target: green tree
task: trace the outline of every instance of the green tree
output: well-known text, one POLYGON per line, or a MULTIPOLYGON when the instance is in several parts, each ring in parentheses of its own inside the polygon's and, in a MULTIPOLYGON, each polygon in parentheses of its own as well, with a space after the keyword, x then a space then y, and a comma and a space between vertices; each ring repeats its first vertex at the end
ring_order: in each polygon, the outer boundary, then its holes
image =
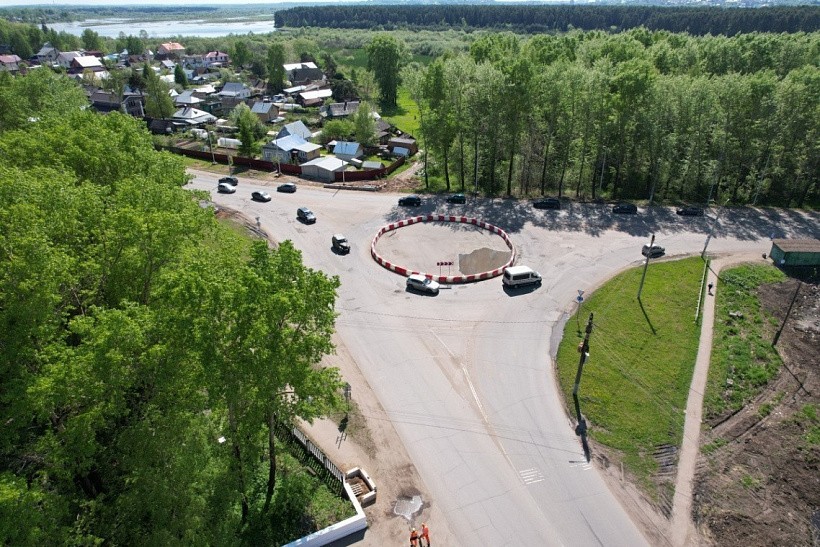
POLYGON ((183 88, 187 87, 188 83, 187 77, 184 70, 180 64, 176 64, 174 71, 174 79, 176 84, 182 86, 183 88))
POLYGON ((284 65, 285 59, 284 46, 279 42, 275 42, 268 47, 266 59, 266 63, 268 74, 268 88, 271 93, 279 93, 284 89, 285 75, 284 65))
POLYGON ((331 120, 324 123, 320 139, 323 144, 325 144, 333 140, 348 140, 354 133, 354 128, 353 123, 348 120, 341 119, 337 120, 331 120))
POLYGON ((260 147, 258 141, 265 133, 265 129, 258 117, 253 113, 248 105, 244 103, 240 103, 231 113, 231 118, 234 124, 238 128, 240 144, 239 151, 240 155, 247 157, 251 157, 259 153, 260 147))
POLYGON ((247 44, 244 40, 237 40, 233 48, 231 55, 232 60, 236 65, 237 67, 241 68, 250 62, 251 58, 251 52, 247 44))
POLYGON ((169 93, 169 87, 160 79, 158 74, 147 64, 144 65, 143 75, 146 95, 145 102, 145 112, 148 117, 162 119, 169 119, 174 113, 174 105, 169 93))
POLYGON ((15 129, 21 129, 30 125, 32 121, 39 120, 44 122, 72 114, 87 106, 88 102, 81 88, 69 79, 47 70, 35 70, 23 77, 8 78, 4 81, 0 80, 0 132, 15 129))
POLYGON ((406 46, 390 34, 377 34, 367 45, 365 49, 368 58, 367 69, 373 72, 380 89, 380 97, 382 105, 386 107, 395 107, 397 103, 397 94, 400 81, 400 71, 405 62, 406 52, 406 46))
POLYGON ((83 31, 81 37, 84 49, 88 50, 101 51, 103 48, 103 42, 99 34, 88 28, 83 31))
POLYGON ((373 146, 376 142, 376 128, 372 110, 368 102, 361 102, 354 116, 353 120, 355 137, 357 142, 366 147, 373 146))

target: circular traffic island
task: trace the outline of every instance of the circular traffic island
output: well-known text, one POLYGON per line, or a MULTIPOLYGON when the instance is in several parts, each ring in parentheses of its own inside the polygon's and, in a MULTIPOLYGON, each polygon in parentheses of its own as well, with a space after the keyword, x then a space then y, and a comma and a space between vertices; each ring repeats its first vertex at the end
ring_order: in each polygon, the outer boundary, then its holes
POLYGON ((410 218, 383 226, 374 238, 371 247, 371 256, 382 266, 401 275, 422 274, 441 283, 467 283, 495 277, 502 274, 504 269, 515 261, 515 249, 507 234, 498 227, 471 217, 432 214, 410 218))

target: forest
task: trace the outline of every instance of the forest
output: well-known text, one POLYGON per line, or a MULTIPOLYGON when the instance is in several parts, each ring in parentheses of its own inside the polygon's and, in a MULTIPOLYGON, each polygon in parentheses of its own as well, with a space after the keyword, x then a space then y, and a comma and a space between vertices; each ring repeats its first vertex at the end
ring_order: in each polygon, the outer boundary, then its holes
POLYGON ((443 29, 450 28, 506 30, 529 33, 564 32, 573 29, 619 31, 640 27, 673 32, 686 32, 694 35, 719 34, 730 36, 740 33, 759 32, 812 32, 820 29, 820 6, 769 7, 756 9, 728 9, 709 7, 608 6, 490 5, 461 5, 383 6, 366 4, 362 5, 301 6, 275 12, 278 25, 284 27, 319 27, 388 30, 408 28, 443 29))
POLYGON ((490 194, 527 195, 553 193, 584 199, 625 199, 676 202, 817 206, 820 165, 820 73, 816 63, 820 34, 750 34, 733 37, 702 37, 634 29, 625 33, 583 32, 525 37, 501 33, 483 35, 471 43, 468 52, 440 57, 427 66, 408 64, 402 71, 403 83, 420 109, 420 134, 426 152, 427 175, 443 178, 447 188, 478 189, 490 194))
POLYGON ((283 544, 313 531, 311 502, 344 504, 336 493, 315 491, 285 455, 277 426, 326 414, 343 403, 338 369, 319 365, 331 351, 338 279, 304 267, 300 252, 287 240, 274 249, 217 220, 206 193, 193 194, 183 187, 188 179, 181 158, 156 151, 143 122, 118 112, 103 116, 86 109, 87 98, 71 80, 41 69, 17 78, 0 71, 0 378, 0 541, 4 545, 171 545, 283 544))

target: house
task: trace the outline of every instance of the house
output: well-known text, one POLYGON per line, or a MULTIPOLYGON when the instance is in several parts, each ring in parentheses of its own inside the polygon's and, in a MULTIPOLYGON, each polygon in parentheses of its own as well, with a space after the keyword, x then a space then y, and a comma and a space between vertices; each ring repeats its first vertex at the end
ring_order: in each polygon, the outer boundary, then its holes
POLYGON ((283 92, 286 96, 291 97, 298 95, 300 92, 305 91, 307 86, 299 85, 300 86, 295 86, 283 89, 283 92))
POLYGON ((415 139, 408 137, 393 137, 388 141, 387 146, 391 152, 397 155, 412 155, 418 152, 418 147, 417 142, 415 139))
POLYGON ((262 154, 264 159, 268 161, 283 163, 300 163, 312 160, 320 157, 321 146, 307 141, 302 137, 294 135, 284 137, 275 139, 262 147, 262 154))
POLYGON ((354 142, 340 141, 336 143, 333 153, 337 158, 348 161, 361 158, 364 154, 364 150, 360 143, 354 142))
POLYGON ((367 170, 376 170, 383 169, 383 164, 379 161, 366 161, 362 162, 362 169, 367 170))
POLYGON ((17 55, 12 54, 10 55, 0 55, 0 71, 16 72, 20 69, 19 65, 23 60, 17 55))
POLYGON ((209 52, 204 56, 204 64, 209 67, 216 65, 221 66, 226 65, 230 63, 229 55, 227 53, 223 52, 217 50, 209 52))
POLYGON ((144 106, 144 95, 137 93, 124 93, 122 99, 112 92, 99 89, 89 95, 89 100, 93 109, 100 113, 117 112, 124 112, 134 117, 141 118, 145 117, 144 106))
POLYGON ((296 70, 307 69, 313 69, 318 70, 317 65, 313 62, 300 62, 298 63, 282 64, 285 71, 286 79, 292 81, 293 72, 296 70))
POLYGON ((56 62, 59 55, 59 51, 50 44, 50 42, 46 42, 43 46, 34 57, 35 61, 43 65, 50 66, 56 62))
POLYGON ((170 71, 174 71, 176 66, 176 64, 173 60, 167 59, 160 61, 160 67, 163 69, 170 71))
POLYGON ((308 162, 301 164, 302 174, 304 177, 327 182, 335 182, 335 173, 344 171, 348 163, 336 157, 325 156, 317 158, 308 162))
POLYGON ((375 122, 376 138, 377 142, 381 145, 386 145, 389 141, 392 135, 392 126, 380 117, 378 117, 375 122))
POLYGON ((180 44, 176 42, 168 42, 160 45, 157 51, 157 57, 161 59, 180 58, 184 55, 185 51, 185 47, 180 44))
POLYGON ((288 136, 295 135, 307 140, 311 138, 311 132, 301 120, 287 124, 280 130, 276 137, 278 139, 288 136))
POLYGON ((326 89, 321 89, 313 91, 304 91, 299 93, 296 101, 304 107, 319 106, 324 102, 324 100, 332 96, 332 90, 328 88, 326 89))
POLYGON ((328 120, 333 119, 345 118, 355 114, 359 106, 359 101, 346 101, 342 103, 334 103, 320 107, 320 116, 324 119, 328 120))
POLYGON ((180 106, 195 106, 199 105, 203 100, 196 96, 194 90, 186 90, 181 93, 173 98, 175 105, 180 106))
POLYGON ((224 84, 223 88, 219 91, 218 95, 223 98, 245 99, 251 97, 250 89, 246 87, 243 83, 233 82, 229 82, 224 84))
POLYGON ((291 71, 289 81, 294 85, 310 82, 325 82, 325 76, 321 69, 315 68, 298 68, 291 71))
POLYGON ((73 59, 80 57, 84 55, 81 51, 70 51, 68 52, 60 52, 57 57, 56 62, 59 66, 65 69, 71 68, 73 59))
POLYGON ((188 125, 189 126, 199 126, 215 122, 217 118, 214 116, 204 111, 191 107, 184 107, 173 114, 172 118, 175 122, 188 125))
POLYGON ((273 102, 267 101, 257 101, 252 105, 251 110, 263 123, 271 123, 278 117, 279 111, 277 106, 273 102))
POLYGON ((90 56, 77 56, 72 59, 70 64, 69 73, 74 74, 81 74, 88 70, 92 72, 97 73, 107 71, 98 57, 90 56))

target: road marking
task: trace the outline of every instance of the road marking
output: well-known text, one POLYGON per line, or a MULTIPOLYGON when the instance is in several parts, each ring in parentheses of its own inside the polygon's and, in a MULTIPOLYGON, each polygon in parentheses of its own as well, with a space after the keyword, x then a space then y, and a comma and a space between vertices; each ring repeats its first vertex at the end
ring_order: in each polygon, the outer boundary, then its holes
POLYGON ((575 468, 579 468, 584 471, 588 471, 589 470, 593 467, 591 463, 583 462, 571 462, 570 466, 575 468))
POLYGON ((519 474, 522 480, 526 484, 532 484, 544 481, 545 479, 543 475, 538 468, 531 468, 530 469, 520 470, 519 474))

